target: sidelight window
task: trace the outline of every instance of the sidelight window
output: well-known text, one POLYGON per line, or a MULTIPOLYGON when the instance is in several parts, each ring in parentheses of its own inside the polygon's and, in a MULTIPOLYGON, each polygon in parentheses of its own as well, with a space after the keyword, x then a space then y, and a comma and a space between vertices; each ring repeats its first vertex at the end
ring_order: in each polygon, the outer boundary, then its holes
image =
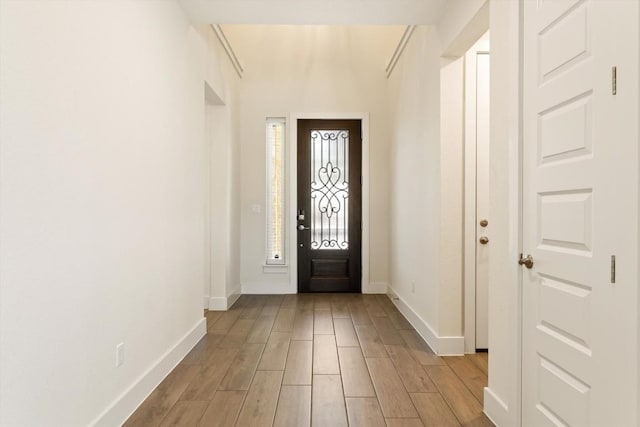
POLYGON ((284 241, 285 217, 284 213, 285 205, 285 195, 284 191, 285 179, 284 157, 285 145, 285 118, 267 118, 266 125, 266 158, 267 162, 266 215, 267 224, 266 241, 266 265, 285 265, 285 245, 284 241))

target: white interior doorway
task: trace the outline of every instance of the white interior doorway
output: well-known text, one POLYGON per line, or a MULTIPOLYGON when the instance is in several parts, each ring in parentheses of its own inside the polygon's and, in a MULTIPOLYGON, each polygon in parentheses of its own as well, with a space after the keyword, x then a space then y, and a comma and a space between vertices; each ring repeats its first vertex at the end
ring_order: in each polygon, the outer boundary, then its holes
POLYGON ((464 234, 465 272, 465 352, 487 351, 489 347, 488 330, 489 309, 488 304, 489 270, 489 252, 491 224, 489 208, 490 141, 489 126, 490 93, 489 75, 490 71, 489 42, 489 34, 485 33, 465 54, 464 77, 465 180, 464 184, 465 204, 464 234))
POLYGON ((205 225, 204 248, 205 257, 204 270, 204 308, 211 310, 227 310, 237 298, 234 291, 231 262, 233 252, 232 223, 232 184, 232 147, 231 143, 229 109, 222 99, 209 84, 205 83, 204 87, 205 91, 204 140, 206 157, 203 159, 205 171, 205 225))

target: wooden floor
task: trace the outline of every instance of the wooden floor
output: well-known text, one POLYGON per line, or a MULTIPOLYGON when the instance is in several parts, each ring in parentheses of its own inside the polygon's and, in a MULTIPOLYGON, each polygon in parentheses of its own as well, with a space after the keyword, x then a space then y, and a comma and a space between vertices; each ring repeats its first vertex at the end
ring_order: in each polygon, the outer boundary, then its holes
POLYGON ((124 426, 331 426, 493 426, 482 412, 483 387, 487 385, 487 353, 457 357, 438 357, 433 353, 386 296, 350 294, 301 294, 297 295, 243 295, 228 312, 206 312, 208 333, 132 415, 124 426))

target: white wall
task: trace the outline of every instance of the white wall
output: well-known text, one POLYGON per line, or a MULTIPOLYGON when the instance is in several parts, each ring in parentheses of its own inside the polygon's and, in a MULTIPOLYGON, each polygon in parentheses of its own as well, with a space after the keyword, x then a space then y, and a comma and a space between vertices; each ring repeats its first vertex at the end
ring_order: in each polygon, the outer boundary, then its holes
POLYGON ((464 58, 442 58, 440 72, 441 167, 440 198, 441 219, 440 258, 441 273, 439 302, 441 323, 438 333, 442 336, 463 336, 463 284, 464 226, 464 104, 464 58))
POLYGON ((201 286, 204 280, 204 78, 203 43, 177 3, 168 1, 53 2, 20 0, 0 2, 0 241, 0 369, 0 425, 82 426, 95 421, 117 426, 204 332, 201 286), (115 369, 115 345, 125 342, 125 365, 115 369))
POLYGON ((390 235, 391 283, 401 308, 434 350, 442 354, 459 354, 464 352, 463 301, 463 167, 464 163, 463 134, 462 61, 454 52, 460 49, 462 55, 488 28, 488 7, 485 1, 451 1, 438 27, 417 27, 389 81, 389 92, 394 108, 393 136, 391 150, 391 216, 390 235))
MULTIPOLYGON (((241 278, 243 293, 297 292, 291 285, 289 273, 265 273, 262 268, 265 261, 265 150, 265 117, 285 117, 292 113, 370 113, 370 159, 371 181, 370 212, 370 281, 385 286, 388 281, 388 148, 389 110, 386 96, 384 68, 389 57, 382 52, 391 52, 403 29, 395 27, 357 27, 325 26, 311 27, 273 26, 229 27, 224 28, 245 69, 241 87, 239 120, 242 124, 240 131, 242 172, 241 187, 241 278), (252 210, 252 205, 260 205, 261 210, 258 214, 252 210)), ((288 232, 294 228, 295 222, 288 218, 288 232)), ((287 200, 296 195, 287 194, 287 200)))
POLYGON ((395 294, 404 301, 430 330, 427 334, 438 335, 440 325, 439 308, 441 268, 440 259, 441 214, 440 209, 441 178, 440 123, 440 69, 439 46, 435 28, 417 27, 389 80, 388 90, 393 108, 393 125, 390 152, 390 237, 391 284, 395 294))

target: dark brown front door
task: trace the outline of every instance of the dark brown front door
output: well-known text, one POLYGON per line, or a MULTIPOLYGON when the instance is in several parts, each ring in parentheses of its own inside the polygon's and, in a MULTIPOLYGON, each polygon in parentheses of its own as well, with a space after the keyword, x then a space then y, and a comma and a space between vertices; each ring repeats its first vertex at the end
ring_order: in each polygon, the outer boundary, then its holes
POLYGON ((298 292, 361 292, 361 188, 361 120, 298 120, 298 176, 297 180, 298 192, 297 230, 298 258, 298 292))

